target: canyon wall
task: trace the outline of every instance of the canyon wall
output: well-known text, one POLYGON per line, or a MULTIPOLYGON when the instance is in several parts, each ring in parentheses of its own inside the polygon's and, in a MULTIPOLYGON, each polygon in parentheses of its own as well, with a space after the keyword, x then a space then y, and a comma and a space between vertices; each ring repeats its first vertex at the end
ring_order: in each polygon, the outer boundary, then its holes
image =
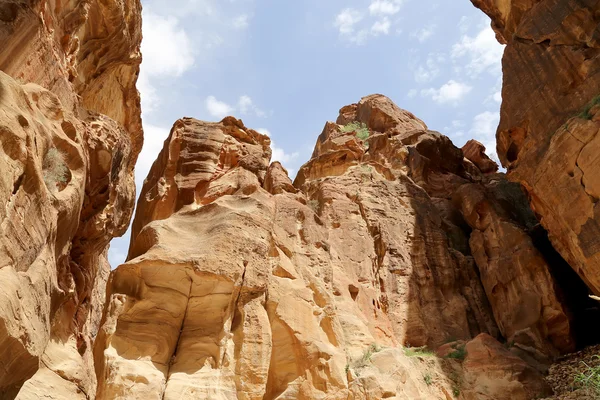
POLYGON ((600 294, 597 166, 600 122, 598 31, 600 0, 471 0, 491 17, 498 39, 506 45, 502 113, 498 136, 498 153, 508 175, 501 173, 474 139, 461 148, 382 95, 371 95, 341 109, 336 122, 327 122, 310 158, 292 183, 282 165, 271 161, 270 139, 230 116, 215 124, 184 117, 174 125, 140 192, 127 262, 111 273, 106 254, 110 240, 125 233, 134 209, 135 190, 133 169, 142 145, 140 98, 135 86, 141 59, 141 5, 139 0, 33 1, 0 1, 0 315, 0 399, 403 399, 528 400, 551 392, 542 377, 550 361, 581 346, 582 318, 573 293, 588 294, 564 271, 573 268, 593 292, 600 294))
POLYGON ((554 246, 595 294, 600 294, 600 181, 598 173, 600 166, 600 59, 600 0, 471 0, 475 4, 490 16, 499 41, 507 44, 503 60, 504 82, 500 125, 497 134, 497 150, 511 180, 520 182, 527 190, 531 207, 547 230, 554 246))
POLYGON ((518 356, 540 365, 558 354, 575 348, 569 311, 561 301, 545 255, 536 248, 528 232, 537 223, 518 184, 508 182, 491 164, 479 142, 471 142, 466 149, 471 161, 443 135, 427 129, 425 123, 379 94, 342 108, 336 123, 327 122, 311 157, 292 184, 280 163, 270 163, 270 140, 231 116, 216 124, 185 118, 176 122, 141 191, 132 231, 129 261, 115 269, 108 284, 106 312, 94 347, 100 399, 353 399, 406 398, 526 399, 549 392, 540 373, 518 356), (422 348, 439 349, 442 358, 426 357, 422 348), (504 348, 495 338, 507 338, 511 345, 504 348))
POLYGON ((139 1, 7 1, 0 2, 0 120, 0 279, 0 398, 39 399, 90 399, 95 397, 96 387, 92 350, 105 299, 105 286, 110 270, 106 255, 110 239, 124 233, 131 219, 135 196, 133 170, 142 142, 140 100, 135 85, 141 60, 141 7, 139 1))

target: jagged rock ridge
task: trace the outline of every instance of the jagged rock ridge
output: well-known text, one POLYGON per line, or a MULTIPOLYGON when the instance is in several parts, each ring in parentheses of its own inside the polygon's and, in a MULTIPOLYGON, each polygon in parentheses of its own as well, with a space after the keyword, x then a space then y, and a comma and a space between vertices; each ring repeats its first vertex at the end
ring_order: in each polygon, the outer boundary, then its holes
POLYGON ((443 135, 427 129, 425 123, 378 94, 341 109, 336 123, 327 122, 309 162, 301 168, 293 185, 279 163, 270 164, 270 140, 231 116, 216 124, 185 118, 176 122, 142 189, 134 222, 128 262, 115 270, 108 285, 108 304, 95 349, 100 399, 128 398, 301 399, 427 398, 460 394, 466 399, 526 399, 549 392, 539 373, 520 356, 541 369, 555 355, 575 348, 570 316, 557 291, 547 260, 527 232, 537 223, 519 186, 496 174, 479 143, 469 143, 473 163, 443 135), (468 350, 464 362, 444 358, 429 362, 406 356, 403 346, 468 350), (509 352, 495 339, 503 336, 513 345, 509 352), (355 129, 368 129, 368 138, 360 140, 355 129), (434 385, 423 380, 425 375, 436 376, 434 385))

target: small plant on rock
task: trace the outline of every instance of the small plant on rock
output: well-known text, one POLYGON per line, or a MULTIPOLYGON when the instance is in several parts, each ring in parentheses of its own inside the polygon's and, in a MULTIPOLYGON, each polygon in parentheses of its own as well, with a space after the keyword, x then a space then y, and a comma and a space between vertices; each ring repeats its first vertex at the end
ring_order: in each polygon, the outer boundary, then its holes
MULTIPOLYGON (((596 396, 595 398, 600 398, 600 365, 593 367, 584 362, 581 363, 585 366, 584 371, 576 374, 574 378, 574 382, 575 386, 579 387, 586 388, 596 396)), ((600 360, 600 356, 596 355, 592 359, 600 360)))
POLYGON ((42 165, 43 173, 43 179, 48 189, 52 192, 56 192, 58 187, 66 184, 69 177, 69 170, 60 151, 54 147, 51 147, 44 157, 42 165))
POLYGON ((351 132, 355 132, 356 137, 364 141, 369 137, 370 133, 368 128, 365 123, 356 122, 352 122, 345 125, 340 130, 345 133, 351 132))
POLYGON ((423 347, 419 347, 415 348, 408 347, 404 348, 404 354, 409 357, 432 357, 436 355, 435 353, 429 350, 424 346, 423 347))
POLYGON ((579 117, 587 120, 591 120, 592 116, 590 112, 593 107, 597 105, 600 105, 600 95, 595 97, 585 106, 583 110, 579 115, 579 117))
POLYGON ((423 378, 426 384, 429 386, 433 383, 433 379, 431 375, 431 374, 428 373, 424 375, 423 378))
POLYGON ((361 368, 365 367, 370 363, 372 355, 377 352, 381 351, 381 347, 376 344, 373 344, 369 346, 369 347, 363 354, 355 363, 354 366, 356 368, 361 368))
POLYGON ((465 359, 467 352, 464 344, 455 347, 454 348, 453 346, 454 350, 447 354, 446 358, 461 360, 461 361, 465 359))

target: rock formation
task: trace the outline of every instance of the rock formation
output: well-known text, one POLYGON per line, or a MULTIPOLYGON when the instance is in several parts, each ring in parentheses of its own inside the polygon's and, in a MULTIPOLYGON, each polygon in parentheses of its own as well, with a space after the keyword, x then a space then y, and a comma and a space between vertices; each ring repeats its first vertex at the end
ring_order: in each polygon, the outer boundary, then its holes
POLYGON ((133 169, 142 141, 139 96, 135 87, 140 62, 141 20, 139 1, 107 1, 27 2, 8 0, 0 3, 0 85, 0 244, 0 398, 38 399, 50 398, 93 399, 96 387, 92 350, 104 303, 104 289, 110 270, 106 256, 109 240, 124 233, 131 218, 135 193, 133 169))
POLYGON ((293 185, 280 163, 270 164, 270 140, 231 116, 216 124, 185 118, 176 122, 141 191, 133 227, 128 261, 111 274, 103 323, 95 344, 95 363, 99 380, 98 399, 186 399, 348 399, 409 398, 526 399, 549 392, 539 373, 517 355, 539 364, 574 347, 570 315, 558 296, 548 262, 527 233, 536 221, 518 184, 506 182, 503 174, 482 172, 476 165, 489 165, 474 151, 471 161, 442 134, 428 130, 425 123, 379 94, 342 108, 336 123, 328 122, 318 139, 311 160, 301 168, 293 185), (428 358, 421 349, 448 346, 445 359, 428 358), (505 349, 495 338, 510 340, 512 349, 505 349))
POLYGON ((595 294, 600 294, 600 186, 598 175, 600 147, 600 106, 600 26, 598 19, 600 4, 599 0, 471 0, 475 4, 490 16, 499 41, 507 44, 503 60, 504 79, 501 119, 497 134, 498 154, 503 164, 508 170, 509 179, 520 182, 528 192, 531 207, 549 233, 553 245, 588 285, 595 294))
POLYGON ((473 139, 460 150, 449 139, 379 94, 342 108, 336 122, 327 122, 312 155, 292 183, 281 163, 271 163, 270 139, 230 116, 215 124, 184 117, 174 125, 140 193, 127 262, 111 273, 106 257, 109 240, 126 232, 134 207, 133 168, 142 144, 140 101, 135 85, 140 66, 141 10, 140 0, 32 1, 5 0, 0 5, 0 245, 0 399, 382 399, 524 400, 552 394, 542 375, 555 357, 581 346, 582 314, 572 294, 586 292, 571 266, 592 290, 600 294, 596 171, 600 122, 598 32, 599 0, 472 0, 491 17, 500 42, 507 43, 501 124, 498 133, 498 152, 512 183, 485 154, 483 146, 473 139))

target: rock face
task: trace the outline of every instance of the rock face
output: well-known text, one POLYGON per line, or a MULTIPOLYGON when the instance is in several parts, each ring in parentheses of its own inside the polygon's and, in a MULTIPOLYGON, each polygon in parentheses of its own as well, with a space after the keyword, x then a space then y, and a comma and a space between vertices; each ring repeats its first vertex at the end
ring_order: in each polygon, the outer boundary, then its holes
POLYGON ((139 98, 135 86, 140 60, 140 5, 138 1, 26 2, 8 0, 0 3, 0 71, 0 96, 0 248, 0 398, 19 399, 57 398, 92 399, 97 388, 93 364, 92 344, 99 325, 105 296, 104 289, 110 270, 106 256, 109 240, 124 233, 131 217, 135 195, 133 169, 142 141, 139 98))
POLYGON ((519 352, 537 362, 573 347, 571 321, 557 294, 547 260, 526 232, 535 220, 518 185, 507 182, 502 174, 485 174, 476 164, 481 157, 470 160, 443 135, 429 130, 424 123, 383 96, 375 94, 342 109, 336 123, 327 122, 309 162, 301 168, 293 185, 280 163, 270 164, 270 140, 231 116, 216 124, 186 118, 176 122, 142 189, 132 231, 129 261, 112 273, 107 289, 107 305, 94 350, 99 399, 373 399, 386 398, 409 399, 452 398, 463 392, 467 399, 492 398, 530 399, 533 392, 548 392, 541 375, 515 354, 519 352), (410 346, 435 348, 457 340, 444 359, 429 358, 410 346), (508 393, 504 384, 477 388, 487 375, 511 386, 508 393), (503 336, 512 340, 514 352, 505 349, 495 340, 503 336), (472 352, 463 363, 465 344, 472 352))
POLYGON ((546 229, 554 246, 596 294, 600 294, 600 208, 600 183, 598 176, 600 145, 600 116, 599 112, 600 76, 600 28, 598 22, 599 0, 472 0, 474 4, 489 15, 500 42, 507 44, 503 60, 504 79, 501 119, 497 134, 498 153, 503 164, 508 170, 509 179, 520 182, 527 190, 531 206, 546 229))

